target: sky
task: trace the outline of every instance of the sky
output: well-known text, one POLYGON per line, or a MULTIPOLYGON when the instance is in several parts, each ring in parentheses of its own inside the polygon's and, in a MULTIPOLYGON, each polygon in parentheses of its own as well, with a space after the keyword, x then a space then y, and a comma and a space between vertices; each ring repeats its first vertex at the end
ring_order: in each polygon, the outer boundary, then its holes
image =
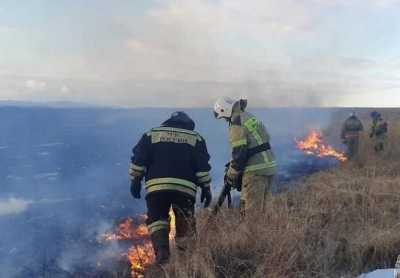
POLYGON ((400 107, 400 0, 112 0, 0 0, 0 100, 35 101, 68 101, 117 106, 173 106, 186 107, 211 106, 220 95, 246 96, 251 106, 349 106, 400 107))

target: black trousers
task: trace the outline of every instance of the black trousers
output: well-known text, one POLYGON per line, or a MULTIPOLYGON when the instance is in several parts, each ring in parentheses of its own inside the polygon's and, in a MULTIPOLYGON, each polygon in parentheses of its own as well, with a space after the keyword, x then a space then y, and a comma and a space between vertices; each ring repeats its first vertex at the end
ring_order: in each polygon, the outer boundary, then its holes
POLYGON ((146 196, 147 209, 148 209, 147 215, 148 217, 146 223, 148 226, 154 222, 162 220, 169 221, 169 211, 171 207, 175 215, 176 231, 176 238, 177 242, 181 238, 194 235, 196 226, 194 215, 194 210, 195 200, 182 193, 174 191, 162 191, 158 192, 152 192, 146 196))

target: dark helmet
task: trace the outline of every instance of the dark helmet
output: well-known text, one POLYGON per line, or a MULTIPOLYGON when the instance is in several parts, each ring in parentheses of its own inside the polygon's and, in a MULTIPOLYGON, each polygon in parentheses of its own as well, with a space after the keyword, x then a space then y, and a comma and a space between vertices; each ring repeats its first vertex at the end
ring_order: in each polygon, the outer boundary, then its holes
POLYGON ((372 119, 379 119, 381 116, 379 112, 376 111, 372 111, 370 115, 372 119))
POLYGON ((163 123, 162 122, 162 126, 168 126, 186 129, 190 130, 194 130, 195 126, 195 124, 194 122, 185 112, 181 111, 176 111, 171 114, 170 118, 163 123))

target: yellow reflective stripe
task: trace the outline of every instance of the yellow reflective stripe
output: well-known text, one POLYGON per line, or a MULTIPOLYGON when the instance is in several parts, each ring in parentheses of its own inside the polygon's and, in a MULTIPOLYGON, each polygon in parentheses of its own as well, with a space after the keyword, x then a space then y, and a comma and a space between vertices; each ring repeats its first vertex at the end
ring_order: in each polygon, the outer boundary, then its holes
MULTIPOLYGON (((254 136, 256 140, 259 145, 263 144, 263 141, 261 137, 257 131, 254 131, 253 133, 253 137, 254 136)), ((272 163, 272 161, 270 161, 267 155, 266 151, 262 151, 264 152, 261 152, 261 154, 263 158, 265 163, 272 163)))
POLYGON ((154 144, 162 142, 169 143, 188 144, 194 146, 195 146, 197 141, 197 137, 194 135, 181 132, 177 132, 172 130, 166 131, 168 130, 162 131, 156 130, 158 131, 152 131, 151 140, 152 144, 154 144))
POLYGON ((155 185, 164 184, 174 184, 179 186, 183 186, 191 189, 195 191, 196 191, 197 186, 193 183, 189 181, 183 179, 175 178, 155 178, 157 179, 152 179, 146 182, 146 187, 150 187, 155 185))
POLYGON ((153 131, 155 132, 160 131, 169 131, 183 133, 191 135, 198 136, 198 134, 197 132, 184 129, 169 127, 158 127, 160 128, 155 128, 150 131, 153 131))
POLYGON ((207 172, 198 172, 194 175, 197 175, 195 176, 200 178, 208 175, 209 175, 209 174, 208 170, 207 172))
POLYGON ((240 139, 242 140, 235 141, 231 143, 233 148, 239 147, 240 146, 247 145, 247 140, 245 139, 240 139))
POLYGON ((207 183, 211 182, 211 177, 209 172, 197 172, 196 175, 198 183, 207 183))
POLYGON ((169 226, 169 222, 165 220, 157 220, 159 221, 152 222, 152 223, 148 225, 149 230, 150 229, 158 225, 163 225, 168 227, 169 226))
POLYGON ((143 176, 143 172, 142 172, 133 171, 128 174, 130 175, 132 179, 136 177, 142 177, 143 176))
POLYGON ((137 171, 144 172, 146 171, 146 167, 144 166, 140 166, 136 164, 132 163, 131 162, 130 168, 137 171))
POLYGON ((130 167, 129 170, 129 175, 132 177, 139 177, 144 175, 145 171, 145 169, 140 171, 137 170, 132 167, 130 167))
POLYGON ((151 234, 157 231, 162 230, 164 229, 169 230, 169 222, 167 221, 161 220, 153 222, 149 225, 148 226, 149 233, 151 234))
MULTIPOLYGON (((253 117, 249 119, 244 123, 245 126, 254 137, 255 138, 258 145, 260 145, 264 143, 263 139, 262 138, 258 132, 257 129, 259 123, 257 119, 253 117)), ((277 166, 275 161, 270 161, 265 151, 264 150, 261 154, 263 158, 266 165, 268 165, 263 168, 259 168, 263 164, 258 164, 258 166, 256 170, 267 168, 269 168, 277 166), (268 166, 271 165, 273 166, 268 166)), ((251 171, 256 171, 254 170, 248 170, 251 171)), ((247 167, 251 167, 253 166, 249 166, 247 167)), ((252 165, 255 166, 257 165, 252 165)))
MULTIPOLYGON (((254 130, 252 133, 252 134, 255 138, 258 144, 260 145, 264 143, 261 137, 257 131, 258 130, 254 130)), ((272 163, 268 158, 266 151, 262 151, 264 152, 261 152, 261 154, 263 157, 265 163, 272 163)))
POLYGON ((272 163, 264 163, 247 166, 245 169, 245 172, 254 171, 270 168, 276 167, 278 165, 274 162, 270 162, 272 163))
POLYGON ((274 161, 270 161, 267 155, 266 151, 264 151, 260 154, 262 154, 264 161, 266 164, 272 163, 276 163, 274 161))
POLYGON ((198 178, 198 182, 202 184, 203 183, 207 183, 211 182, 211 176, 208 175, 201 178, 198 178))
POLYGON ((257 130, 258 124, 259 124, 257 119, 256 117, 252 117, 250 118, 244 122, 244 126, 252 133, 257 130))
POLYGON ((257 131, 258 126, 259 124, 258 120, 254 117, 253 117, 249 119, 244 123, 244 125, 255 138, 257 142, 259 145, 263 144, 263 141, 261 137, 257 131))
POLYGON ((169 228, 167 227, 162 226, 158 226, 153 228, 150 230, 149 228, 149 233, 150 235, 160 230, 169 230, 169 228))
POLYGON ((157 185, 153 185, 150 187, 148 187, 146 188, 148 193, 152 193, 152 192, 168 190, 177 191, 185 193, 194 197, 196 197, 196 190, 194 189, 190 189, 181 185, 171 184, 161 184, 157 185))
POLYGON ((144 167, 131 163, 129 169, 129 175, 134 176, 132 177, 141 176, 146 172, 146 167, 144 167))

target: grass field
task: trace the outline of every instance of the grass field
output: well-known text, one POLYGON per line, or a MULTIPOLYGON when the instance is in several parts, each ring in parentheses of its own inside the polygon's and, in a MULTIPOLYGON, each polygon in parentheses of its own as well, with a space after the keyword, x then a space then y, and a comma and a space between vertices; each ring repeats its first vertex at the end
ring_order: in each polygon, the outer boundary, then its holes
MULTIPOLYGON (((362 139, 360 163, 345 163, 337 168, 315 174, 298 183, 294 190, 274 196, 270 201, 265 213, 242 221, 237 210, 224 211, 210 222, 207 213, 203 211, 198 216, 198 232, 196 245, 184 255, 173 254, 172 260, 166 268, 169 277, 266 277, 270 278, 287 277, 354 277, 358 274, 377 268, 392 267, 400 253, 400 114, 395 110, 385 110, 385 116, 388 120, 390 129, 387 146, 385 153, 377 155, 374 151, 366 129, 362 139)), ((326 132, 329 136, 337 136, 340 123, 347 115, 339 114, 334 117, 332 125, 326 132)), ((367 130, 369 125, 368 110, 360 110, 360 114, 367 130)))

